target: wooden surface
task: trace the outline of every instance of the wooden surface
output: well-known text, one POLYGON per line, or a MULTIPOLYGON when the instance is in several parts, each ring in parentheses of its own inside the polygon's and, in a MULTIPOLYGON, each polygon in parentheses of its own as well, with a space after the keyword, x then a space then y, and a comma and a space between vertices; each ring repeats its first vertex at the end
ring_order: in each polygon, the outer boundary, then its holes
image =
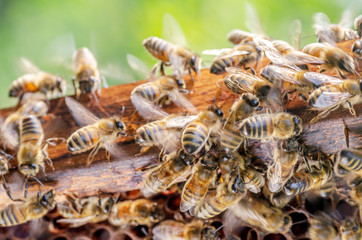
MULTIPOLYGON (((54 146, 49 146, 48 152, 56 170, 52 171, 48 166, 46 170, 46 179, 41 173, 37 175, 46 187, 40 187, 42 191, 53 188, 57 191, 56 201, 61 202, 64 198, 63 193, 72 192, 80 197, 95 195, 99 193, 114 193, 120 191, 126 191, 138 188, 144 176, 144 172, 133 170, 157 161, 159 149, 155 148, 142 157, 134 157, 139 152, 140 148, 133 140, 134 131, 143 123, 142 119, 131 119, 134 109, 129 99, 130 93, 137 85, 144 82, 140 82, 121 85, 103 89, 99 98, 99 104, 95 103, 91 96, 85 96, 79 100, 83 105, 100 117, 119 115, 121 108, 125 105, 124 122, 134 122, 127 125, 129 137, 120 138, 119 145, 123 154, 117 159, 112 159, 110 163, 105 158, 105 152, 101 150, 90 167, 86 167, 86 160, 89 152, 73 155, 67 151, 65 142, 54 146)), ((350 147, 362 148, 362 117, 352 117, 346 109, 339 109, 320 121, 310 126, 304 136, 308 145, 313 145, 328 153, 334 153, 345 146, 342 119, 344 119, 350 131, 350 147)), ((216 82, 224 77, 224 75, 213 75, 209 73, 209 69, 203 69, 201 73, 201 78, 193 83, 186 75, 188 87, 194 92, 187 96, 199 111, 214 103, 215 95, 218 104, 226 113, 235 99, 234 95, 217 87, 216 82)), ((55 137, 62 137, 67 138, 78 128, 68 111, 63 98, 51 101, 50 115, 42 118, 46 138, 55 137)), ((23 196, 22 177, 16 170, 16 158, 10 162, 12 166, 11 173, 6 176, 15 199, 23 196)), ((296 100, 287 105, 287 110, 300 116, 305 123, 318 114, 308 110, 303 102, 296 100)), ((0 209, 11 202, 4 192, 0 190, 0 209)), ((32 182, 29 187, 29 194, 35 193, 39 190, 39 185, 32 182)), ((170 113, 183 111, 170 104, 165 110, 170 113)), ((5 117, 15 109, 11 108, 0 110, 0 116, 5 117)), ((350 53, 351 41, 340 44, 342 48, 350 53)), ((357 114, 362 114, 362 104, 354 106, 357 114)), ((359 64, 362 69, 362 63, 360 59, 359 64)), ((308 124, 304 123, 306 129, 308 124)))

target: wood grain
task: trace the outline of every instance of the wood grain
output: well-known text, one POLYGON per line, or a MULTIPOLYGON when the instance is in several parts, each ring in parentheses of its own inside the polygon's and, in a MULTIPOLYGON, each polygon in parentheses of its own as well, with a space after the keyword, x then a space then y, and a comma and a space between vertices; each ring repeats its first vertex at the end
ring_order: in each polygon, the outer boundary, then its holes
MULTIPOLYGON (((48 166, 46 170, 46 179, 41 173, 37 176, 44 183, 45 188, 41 187, 41 191, 54 188, 57 194, 56 201, 61 202, 64 198, 63 193, 72 192, 80 197, 95 195, 99 193, 113 193, 121 191, 126 191, 138 188, 143 179, 144 173, 135 169, 157 162, 158 151, 157 147, 141 157, 134 157, 139 151, 139 146, 134 142, 133 137, 135 130, 144 122, 140 119, 133 119, 134 109, 129 98, 131 91, 144 81, 111 87, 102 90, 98 105, 93 99, 91 95, 82 97, 80 101, 84 106, 100 117, 119 115, 123 105, 125 106, 124 121, 129 122, 127 126, 128 137, 121 137, 118 144, 123 153, 117 159, 113 159, 109 162, 105 159, 105 151, 100 151, 90 167, 86 167, 86 160, 89 152, 73 155, 67 151, 65 142, 54 146, 50 146, 48 151, 54 165, 54 172, 48 166)), ((304 136, 308 145, 313 145, 328 153, 333 153, 345 147, 342 119, 344 119, 350 131, 350 147, 362 148, 362 117, 352 117, 346 109, 340 109, 332 113, 326 118, 308 127, 308 121, 318 113, 307 110, 305 103, 296 99, 287 105, 288 111, 301 117, 307 130, 304 136)), ((201 78, 193 82, 186 75, 186 80, 192 92, 187 96, 198 110, 205 109, 216 101, 226 113, 236 97, 232 93, 217 87, 216 82, 225 76, 209 74, 209 69, 205 69, 201 71, 201 78)), ((42 118, 43 125, 47 138, 54 137, 62 137, 67 138, 78 128, 68 111, 63 98, 50 101, 50 115, 42 118)), ((10 162, 12 166, 11 172, 6 178, 10 185, 14 198, 21 198, 24 190, 21 186, 23 177, 16 171, 16 158, 10 162)), ((4 191, 0 191, 0 209, 11 202, 4 191)), ((350 47, 353 41, 348 41, 340 44, 341 48, 350 53, 350 47)), ((38 192, 40 185, 31 183, 29 187, 30 194, 38 192)), ((182 112, 183 110, 171 105, 165 109, 170 113, 182 112)), ((6 117, 14 108, 0 110, 0 116, 6 117)), ((362 104, 355 106, 356 113, 362 114, 362 104)), ((362 60, 357 62, 362 69, 362 60)), ((262 65, 267 64, 266 59, 262 65)), ((354 78, 357 76, 349 76, 354 78)))

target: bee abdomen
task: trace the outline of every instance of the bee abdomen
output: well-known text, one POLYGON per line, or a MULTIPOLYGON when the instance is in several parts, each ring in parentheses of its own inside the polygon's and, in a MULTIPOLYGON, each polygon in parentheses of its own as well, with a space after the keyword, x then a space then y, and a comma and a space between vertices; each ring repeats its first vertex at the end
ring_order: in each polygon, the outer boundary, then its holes
POLYGON ((67 141, 67 146, 69 151, 72 152, 81 152, 89 150, 97 144, 99 140, 99 138, 97 130, 95 127, 91 127, 87 126, 78 130, 71 135, 67 141))
POLYGON ((1 219, 0 220, 0 226, 10 226, 17 225, 23 223, 27 221, 25 213, 22 208, 19 208, 14 205, 10 205, 8 208, 4 209, 0 212, 1 219))
POLYGON ((227 208, 218 198, 214 198, 209 198, 208 199, 201 207, 198 212, 197 217, 200 218, 204 219, 208 219, 220 214, 222 212, 227 208))
POLYGON ((255 115, 257 116, 247 118, 243 121, 241 126, 239 130, 246 138, 257 139, 264 139, 272 136, 274 128, 272 118, 268 115, 255 115))
POLYGON ((164 134, 160 134, 163 132, 162 126, 158 123, 156 122, 152 122, 138 129, 137 130, 137 134, 136 139, 137 137, 137 142, 142 145, 149 145, 156 144, 164 142, 163 141, 162 137, 164 137, 164 134))
POLYGON ((32 115, 29 115, 21 119, 20 128, 20 140, 21 144, 23 144, 29 142, 41 142, 43 137, 43 130, 40 122, 36 117, 32 115))
POLYGON ((295 173, 287 182, 284 187, 284 192, 288 195, 296 195, 303 192, 307 191, 311 187, 313 179, 305 172, 301 172, 303 173, 295 173))
POLYGON ((220 143, 222 148, 228 152, 233 152, 237 150, 240 146, 243 140, 243 138, 237 130, 238 129, 230 128, 224 128, 222 132, 221 137, 220 143))
POLYGON ((160 60, 167 62, 169 61, 168 56, 168 52, 173 48, 172 44, 162 39, 155 37, 149 37, 143 41, 143 44, 146 48, 152 55, 160 60))
POLYGON ((206 140, 209 135, 209 130, 207 126, 203 123, 199 121, 195 121, 195 122, 189 124, 184 131, 182 137, 182 146, 185 151, 190 155, 197 154, 205 144, 206 140))
POLYGON ((362 154, 356 151, 344 150, 342 150, 340 154, 341 160, 339 163, 343 168, 354 172, 357 172, 362 170, 362 154))
POLYGON ((160 97, 161 93, 161 89, 151 84, 145 84, 137 87, 132 94, 138 94, 143 98, 151 102, 153 102, 157 100, 160 97))

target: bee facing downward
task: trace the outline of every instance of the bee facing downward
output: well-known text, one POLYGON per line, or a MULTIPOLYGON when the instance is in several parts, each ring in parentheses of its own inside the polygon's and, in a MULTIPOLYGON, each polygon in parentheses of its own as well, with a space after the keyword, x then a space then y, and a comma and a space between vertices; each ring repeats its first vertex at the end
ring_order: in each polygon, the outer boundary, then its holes
POLYGON ((119 154, 118 149, 115 143, 116 138, 120 135, 126 136, 125 135, 126 126, 122 119, 116 117, 100 119, 86 109, 78 102, 71 98, 67 97, 65 101, 71 114, 76 121, 78 125, 83 126, 71 135, 67 141, 67 147, 69 151, 75 153, 75 154, 84 152, 93 149, 90 154, 87 160, 87 165, 89 166, 97 153, 101 148, 105 148, 107 151, 107 158, 110 159, 109 153, 116 156, 119 154))

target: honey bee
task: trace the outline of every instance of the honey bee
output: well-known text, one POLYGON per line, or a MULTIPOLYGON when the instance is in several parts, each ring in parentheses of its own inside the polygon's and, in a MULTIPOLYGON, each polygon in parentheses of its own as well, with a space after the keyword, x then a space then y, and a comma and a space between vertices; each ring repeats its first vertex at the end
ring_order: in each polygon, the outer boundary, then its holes
POLYGON ((263 199, 257 197, 253 195, 249 195, 243 198, 236 204, 230 207, 229 208, 227 213, 224 217, 224 226, 235 225, 235 222, 229 222, 234 220, 230 215, 234 215, 246 223, 251 225, 262 229, 263 231, 275 233, 285 233, 289 231, 292 225, 292 221, 291 217, 286 214, 279 208, 273 206, 267 201, 263 199))
POLYGON ((71 196, 67 196, 68 201, 64 204, 58 204, 57 209, 59 213, 64 219, 57 220, 58 223, 63 223, 70 224, 70 227, 74 228, 79 227, 85 224, 90 223, 95 223, 106 220, 108 218, 115 203, 115 199, 112 197, 91 197, 79 199, 71 196))
POLYGON ((84 152, 93 149, 87 159, 87 165, 89 166, 97 153, 101 148, 105 148, 107 153, 108 160, 110 157, 109 153, 115 156, 119 156, 119 151, 115 141, 119 135, 125 136, 126 126, 122 119, 117 117, 100 119, 83 107, 82 105, 72 98, 66 97, 65 101, 70 112, 79 126, 84 126, 73 133, 67 140, 67 147, 69 151, 75 154, 84 152))
POLYGON ((75 93, 78 98, 80 94, 91 93, 94 97, 97 102, 99 100, 95 94, 95 90, 99 94, 101 86, 101 80, 104 88, 108 86, 104 77, 100 75, 100 72, 98 68, 98 64, 94 56, 88 48, 84 47, 79 49, 74 53, 73 58, 74 67, 75 75, 72 79, 74 90, 75 88, 75 93))
POLYGON ((340 151, 335 155, 334 166, 334 172, 337 176, 341 176, 345 175, 349 173, 355 174, 360 177, 362 177, 362 151, 358 150, 350 149, 344 149, 340 151))
POLYGON ((317 214, 317 215, 309 219, 310 225, 310 226, 307 233, 308 238, 312 240, 326 239, 327 240, 335 240, 337 237, 337 232, 332 223, 329 216, 327 216, 324 214, 317 214))
POLYGON ((355 65, 352 57, 351 57, 341 49, 337 47, 324 43, 312 43, 307 45, 303 48, 303 52, 321 59, 325 62, 321 71, 321 72, 336 69, 341 77, 345 78, 342 72, 354 73, 359 76, 355 69, 355 65))
POLYGON ((274 152, 274 159, 272 163, 268 167, 267 174, 267 178, 269 181, 268 186, 270 191, 273 192, 277 192, 281 190, 284 185, 294 173, 294 168, 298 160, 299 156, 299 154, 295 152, 287 152, 281 149, 276 148, 274 152))
POLYGON ((119 226, 123 227, 141 225, 145 225, 150 226, 164 219, 165 214, 161 206, 160 207, 157 203, 147 199, 138 199, 134 200, 130 200, 119 202, 113 206, 112 211, 108 220, 113 226, 119 226))
POLYGON ((186 182, 182 191, 181 198, 180 208, 181 212, 189 211, 190 209, 191 215, 195 216, 197 207, 203 202, 206 195, 208 191, 210 185, 216 181, 217 173, 216 168, 217 170, 217 163, 215 158, 212 154, 208 153, 204 156, 203 156, 195 166, 193 166, 191 175, 186 182))
POLYGON ((165 220, 153 228, 153 240, 174 239, 184 240, 189 239, 215 240, 216 240, 220 237, 213 226, 205 224, 204 221, 198 220, 194 220, 188 223, 180 222, 182 221, 169 220, 165 220))
POLYGON ((182 147, 187 154, 194 155, 198 154, 204 147, 206 152, 211 148, 212 142, 215 138, 215 135, 219 134, 219 130, 220 130, 223 119, 223 112, 219 107, 215 106, 211 106, 206 110, 201 111, 194 120, 187 124, 182 133, 181 141, 182 143, 182 147))
POLYGON ((179 115, 171 115, 159 120, 155 121, 145 124, 137 129, 136 132, 135 141, 142 147, 138 155, 141 155, 149 150, 153 146, 157 146, 166 150, 166 152, 172 152, 176 151, 179 147, 180 131, 190 122, 196 119, 198 117, 194 115, 185 116, 179 115))
POLYGON ((250 139, 270 140, 273 139, 285 139, 289 138, 293 136, 298 136, 302 131, 302 120, 298 116, 292 115, 288 113, 273 113, 271 114, 261 114, 249 117, 243 120, 238 126, 239 130, 243 137, 250 139))
POLYGON ((54 97, 60 97, 65 95, 66 89, 66 80, 59 76, 54 75, 40 70, 28 60, 24 58, 22 58, 23 63, 30 72, 20 77, 13 81, 10 87, 9 94, 10 97, 18 97, 22 98, 25 93, 33 93, 40 92, 45 95, 47 99, 54 97))
POLYGON ((347 10, 343 12, 342 18, 338 24, 331 24, 329 20, 328 16, 321 12, 314 15, 314 20, 315 24, 313 26, 315 29, 315 34, 317 37, 317 41, 322 43, 325 42, 329 43, 345 41, 346 40, 351 40, 359 37, 358 36, 357 32, 347 27, 353 23, 346 18, 349 18, 350 11, 347 10))
POLYGON ((256 111, 261 110, 259 99, 254 95, 250 93, 243 93, 240 98, 235 101, 230 110, 230 114, 225 123, 220 136, 220 142, 221 148, 225 150, 227 154, 237 151, 241 144, 243 139, 238 130, 234 125, 237 122, 241 120, 254 114, 256 111))
POLYGON ((165 76, 163 66, 167 64, 171 64, 175 73, 179 79, 183 79, 182 78, 181 68, 188 70, 189 74, 193 79, 191 71, 193 71, 200 76, 201 64, 201 59, 198 55, 187 49, 183 47, 153 36, 148 38, 143 41, 143 45, 153 56, 161 61, 161 74, 165 76))
POLYGON ((358 240, 362 238, 362 235, 361 228, 356 221, 353 221, 348 219, 344 221, 343 222, 339 228, 341 236, 341 240, 358 240))
POLYGON ((253 41, 253 38, 257 37, 257 35, 253 33, 248 32, 243 30, 238 29, 234 29, 227 35, 227 39, 232 43, 235 45, 237 45, 247 43, 253 41))
POLYGON ((18 204, 11 204, 6 208, 1 210, 0 213, 1 217, 0 218, 0 226, 5 227, 13 226, 21 224, 31 220, 39 219, 45 215, 55 207, 55 202, 53 193, 53 189, 43 194, 38 193, 36 197, 29 198, 25 202, 18 204))
POLYGON ((309 95, 308 104, 312 110, 318 110, 322 112, 312 119, 311 124, 325 117, 332 111, 336 110, 341 105, 348 108, 350 112, 353 116, 357 116, 352 104, 356 104, 359 101, 362 94, 362 83, 358 80, 350 79, 343 81, 339 84, 330 85, 322 86, 314 91, 309 95))
POLYGON ((329 161, 327 160, 322 163, 317 164, 320 166, 315 165, 311 166, 311 171, 309 171, 305 168, 301 170, 294 173, 284 185, 283 190, 287 195, 292 196, 314 189, 319 189, 329 181, 332 177, 332 167, 329 161))
POLYGON ((180 92, 187 92, 185 83, 171 76, 162 76, 153 81, 149 82, 138 86, 132 91, 130 99, 138 112, 144 119, 158 119, 166 117, 168 114, 159 108, 163 106, 163 105, 167 105, 173 102, 178 106, 186 109, 192 112, 195 112, 195 108, 180 92))
POLYGON ((159 157, 162 163, 160 164, 149 172, 142 185, 141 190, 144 196, 148 197, 154 194, 159 193, 169 188, 175 181, 179 177, 185 174, 189 170, 191 165, 195 162, 195 158, 191 155, 186 154, 182 149, 178 151, 171 154, 166 154, 162 150, 159 157))
POLYGON ((353 44, 351 48, 352 51, 356 57, 361 58, 362 56, 362 39, 357 39, 353 44))

